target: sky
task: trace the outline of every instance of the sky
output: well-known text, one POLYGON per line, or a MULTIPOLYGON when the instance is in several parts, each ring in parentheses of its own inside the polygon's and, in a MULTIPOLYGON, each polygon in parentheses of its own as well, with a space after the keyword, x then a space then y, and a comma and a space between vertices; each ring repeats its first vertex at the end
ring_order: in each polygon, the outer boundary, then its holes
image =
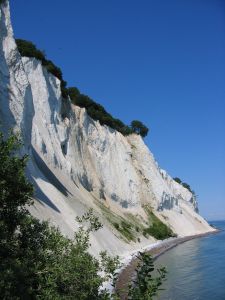
POLYGON ((86 0, 11 0, 11 13, 15 37, 33 41, 40 49, 44 50, 48 58, 61 68, 68 86, 76 86, 82 92, 104 106, 112 115, 128 124, 135 119, 141 120, 150 130, 145 142, 153 153, 161 168, 165 169, 173 177, 178 177, 189 184, 198 196, 200 212, 208 220, 225 219, 225 2, 220 0, 86 0))

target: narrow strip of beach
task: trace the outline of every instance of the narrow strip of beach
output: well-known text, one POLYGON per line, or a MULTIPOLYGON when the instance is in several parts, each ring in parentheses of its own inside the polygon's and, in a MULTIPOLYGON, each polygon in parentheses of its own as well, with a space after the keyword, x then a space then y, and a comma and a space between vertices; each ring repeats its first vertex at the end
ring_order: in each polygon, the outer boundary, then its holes
POLYGON ((139 260, 137 256, 140 251, 148 253, 152 255, 154 259, 155 259, 167 251, 180 244, 196 238, 200 238, 208 235, 217 233, 220 230, 214 229, 216 230, 200 234, 193 235, 182 237, 174 238, 170 238, 166 240, 160 241, 157 242, 132 253, 127 257, 122 260, 122 267, 120 270, 116 284, 115 289, 119 294, 121 300, 126 300, 128 295, 127 296, 128 287, 132 280, 135 275, 135 270, 138 266, 139 260))

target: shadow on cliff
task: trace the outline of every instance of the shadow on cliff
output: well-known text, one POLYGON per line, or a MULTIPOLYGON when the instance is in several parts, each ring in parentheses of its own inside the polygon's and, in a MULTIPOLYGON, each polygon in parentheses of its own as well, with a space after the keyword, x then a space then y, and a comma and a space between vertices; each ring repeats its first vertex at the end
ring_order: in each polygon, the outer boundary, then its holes
POLYGON ((8 134, 10 129, 12 128, 16 125, 16 121, 10 109, 9 102, 10 104, 9 95, 10 97, 10 92, 9 88, 10 84, 10 77, 9 68, 5 57, 5 53, 3 47, 3 41, 7 33, 5 26, 6 21, 4 13, 1 12, 0 25, 1 29, 0 36, 0 129, 4 134, 6 137, 8 134))
POLYGON ((13 37, 9 31, 11 25, 9 25, 3 9, 1 10, 0 27, 1 28, 0 35, 0 129, 6 138, 9 134, 11 129, 18 129, 25 146, 25 148, 20 152, 29 151, 31 139, 32 120, 34 115, 34 110, 33 105, 31 88, 29 82, 24 83, 23 78, 27 78, 23 68, 22 60, 15 43, 13 41, 13 37), (8 38, 8 49, 5 53, 3 42, 6 38, 7 36, 8 38), (18 80, 21 75, 22 79, 18 80), (8 29, 6 24, 10 27, 8 29))
MULTIPOLYGON (((67 190, 67 189, 58 179, 54 174, 49 168, 41 157, 36 150, 32 146, 31 151, 32 149, 33 164, 35 168, 36 166, 39 172, 35 172, 31 172, 32 175, 36 174, 37 175, 33 177, 39 178, 50 183, 51 184, 66 197, 67 197, 72 194, 67 190)), ((35 197, 39 202, 39 203, 43 202, 51 208, 60 213, 60 211, 56 206, 41 189, 35 181, 33 178, 32 182, 34 186, 35 192, 35 197)))

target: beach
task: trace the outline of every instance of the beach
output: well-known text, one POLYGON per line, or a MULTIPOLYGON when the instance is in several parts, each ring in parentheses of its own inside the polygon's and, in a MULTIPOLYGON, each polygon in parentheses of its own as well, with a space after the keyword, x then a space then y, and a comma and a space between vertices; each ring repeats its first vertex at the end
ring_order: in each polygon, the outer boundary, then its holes
MULTIPOLYGON (((132 253, 131 256, 124 260, 122 268, 120 270, 116 284, 115 289, 120 295, 120 299, 125 300, 127 299, 127 293, 128 287, 135 275, 135 269, 136 269, 139 262, 139 260, 137 257, 139 251, 136 251, 136 253, 132 253)), ((140 249, 140 251, 143 251, 152 255, 154 259, 155 259, 167 251, 180 244, 190 240, 206 236, 212 234, 216 234, 219 230, 215 229, 215 231, 206 232, 206 233, 188 236, 184 237, 172 238, 162 241, 159 241, 147 247, 140 249)))

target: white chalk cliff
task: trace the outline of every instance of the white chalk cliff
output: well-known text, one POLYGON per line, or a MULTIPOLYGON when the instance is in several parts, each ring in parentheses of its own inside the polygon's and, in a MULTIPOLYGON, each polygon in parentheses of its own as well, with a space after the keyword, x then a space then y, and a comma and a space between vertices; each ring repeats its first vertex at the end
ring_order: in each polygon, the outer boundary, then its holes
POLYGON ((121 254, 127 251, 153 242, 154 238, 146 238, 140 233, 136 232, 136 236, 140 238, 140 242, 127 242, 113 226, 114 221, 125 219, 131 222, 138 222, 144 226, 147 216, 143 206, 151 207, 156 215, 176 233, 180 236, 192 235, 214 230, 208 224, 197 212, 197 203, 193 194, 181 185, 176 182, 164 171, 160 169, 152 154, 139 135, 133 134, 127 137, 118 132, 91 119, 87 114, 85 110, 69 103, 64 103, 61 94, 60 81, 46 70, 39 61, 34 58, 21 57, 19 53, 13 36, 8 1, 2 2, 0 13, 0 128, 5 133, 11 128, 20 131, 24 142, 24 151, 30 155, 30 159, 27 172, 35 187, 35 202, 30 212, 41 219, 48 219, 59 228, 65 235, 72 236, 77 227, 75 219, 91 206, 104 224, 104 228, 92 236, 92 252, 96 254, 99 250, 106 249, 115 254, 121 254))

